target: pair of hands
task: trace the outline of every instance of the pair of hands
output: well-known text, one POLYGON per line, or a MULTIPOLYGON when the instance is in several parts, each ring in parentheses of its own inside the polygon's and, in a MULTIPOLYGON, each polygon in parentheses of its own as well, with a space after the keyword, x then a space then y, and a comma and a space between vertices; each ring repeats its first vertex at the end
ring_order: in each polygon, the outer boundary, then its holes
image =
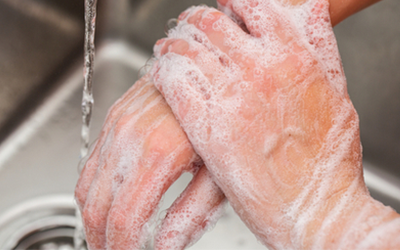
MULTIPOLYGON (((182 249, 199 238, 207 227, 215 221, 226 198, 247 225, 264 244, 277 248, 331 246, 332 238, 342 236, 340 232, 330 233, 337 224, 324 220, 332 214, 348 214, 349 209, 341 206, 350 200, 355 204, 375 204, 368 195, 362 177, 361 154, 357 115, 347 94, 346 84, 330 22, 328 4, 325 0, 289 1, 284 3, 273 0, 220 0, 219 4, 227 15, 207 7, 195 7, 181 14, 178 26, 155 45, 155 55, 158 60, 150 73, 138 81, 110 110, 99 139, 84 168, 76 189, 76 197, 83 215, 87 241, 90 249, 138 249, 145 243, 149 233, 146 224, 152 217, 164 192, 185 171, 194 172, 194 178, 182 195, 170 208, 157 234, 155 244, 155 249, 182 249)), ((349 246, 349 242, 343 240, 340 246, 349 246)))

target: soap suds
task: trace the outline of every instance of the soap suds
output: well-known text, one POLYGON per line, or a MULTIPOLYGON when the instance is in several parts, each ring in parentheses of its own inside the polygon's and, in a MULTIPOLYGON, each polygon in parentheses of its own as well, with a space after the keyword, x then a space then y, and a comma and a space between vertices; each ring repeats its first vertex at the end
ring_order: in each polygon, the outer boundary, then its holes
MULTIPOLYGON (((222 9, 234 22, 211 8, 195 7, 189 9, 169 35, 170 39, 185 40, 190 47, 185 56, 174 52, 173 44, 165 55, 161 53, 164 43, 155 46, 155 54, 159 60, 153 72, 156 87, 162 92, 188 136, 196 151, 202 158, 224 192, 233 203, 245 204, 245 208, 233 205, 237 213, 245 220, 252 231, 260 237, 265 244, 282 248, 291 248, 302 245, 308 227, 316 214, 325 208, 328 197, 338 195, 338 200, 321 226, 320 237, 315 242, 315 249, 327 246, 332 223, 343 213, 362 183, 361 148, 359 140, 358 118, 347 94, 346 83, 336 42, 330 23, 328 2, 321 0, 308 0, 303 5, 291 6, 275 0, 266 1, 248 0, 230 0, 222 9), (299 190, 289 191, 295 197, 267 219, 268 223, 255 212, 261 205, 281 202, 279 192, 292 187, 299 190), (274 169, 279 157, 287 162, 287 176, 306 172, 291 182, 279 179, 280 169, 274 169), (337 180, 342 172, 351 185, 342 195, 337 180), (296 163, 296 154, 313 154, 312 158, 296 163), (272 183, 279 185, 280 189, 261 190, 272 183), (292 228, 290 241, 285 243, 288 232, 282 225, 292 228), (255 182, 257 176, 266 180, 272 177, 267 184, 255 182), (300 151, 313 143, 318 145, 306 152, 300 151), (315 89, 321 90, 321 99, 316 99, 315 89), (311 141, 315 136, 317 142, 304 142, 302 138, 307 138, 311 141), (236 27, 242 22, 246 24, 246 29, 236 27)), ((366 191, 360 196, 368 196, 366 191)))

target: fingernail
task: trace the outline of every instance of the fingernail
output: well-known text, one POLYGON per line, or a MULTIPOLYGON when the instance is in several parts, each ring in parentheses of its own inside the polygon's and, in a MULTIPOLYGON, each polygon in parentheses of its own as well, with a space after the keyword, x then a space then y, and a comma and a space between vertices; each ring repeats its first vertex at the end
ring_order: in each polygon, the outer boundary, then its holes
POLYGON ((186 41, 182 40, 175 40, 169 47, 169 51, 174 53, 183 55, 184 54, 189 50, 189 45, 186 41))

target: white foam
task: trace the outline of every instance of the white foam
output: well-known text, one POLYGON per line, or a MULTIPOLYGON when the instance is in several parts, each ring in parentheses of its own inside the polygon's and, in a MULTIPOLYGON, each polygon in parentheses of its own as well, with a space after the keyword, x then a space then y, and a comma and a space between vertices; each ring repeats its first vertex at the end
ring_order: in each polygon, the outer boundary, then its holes
POLYGON ((196 175, 186 189, 168 210, 167 217, 163 220, 156 238, 156 249, 183 249, 193 244, 207 231, 213 227, 223 212, 224 202, 222 203, 223 195, 211 178, 210 174, 205 169, 201 169, 196 175))
MULTIPOLYGON (((317 213, 325 209, 327 197, 341 190, 337 187, 332 187, 339 176, 345 175, 351 185, 348 191, 339 197, 326 219, 321 224, 319 238, 315 240, 315 248, 323 248, 328 245, 333 222, 341 216, 348 203, 352 203, 355 193, 363 192, 361 177, 362 173, 358 118, 347 94, 346 83, 334 35, 330 24, 328 2, 323 0, 309 0, 299 6, 290 6, 279 1, 231 0, 224 8, 225 12, 239 23, 245 22, 251 35, 232 27, 225 17, 213 21, 213 9, 202 7, 191 8, 184 20, 180 20, 177 27, 169 32, 169 38, 185 40, 189 45, 189 51, 199 53, 191 58, 171 52, 161 56, 162 43, 154 48, 159 59, 155 81, 156 87, 161 90, 196 150, 208 167, 237 212, 261 241, 274 247, 290 249, 303 245, 308 228, 317 213), (315 107, 317 121, 304 121, 307 105, 319 105, 307 103, 304 99, 317 84, 321 84, 322 97, 318 99, 329 111, 315 107), (298 166, 289 159, 294 153, 288 150, 296 145, 303 146, 308 143, 317 145, 313 157, 305 160, 298 166), (305 171, 304 176, 298 175, 296 180, 285 180, 278 174, 283 169, 274 169, 274 157, 281 157, 287 166, 293 167, 293 172, 305 171), (224 33, 221 51, 204 33, 209 31, 224 33), (324 125, 329 126, 328 131, 315 143, 311 135, 307 143, 301 141, 309 133, 317 135, 324 125), (282 203, 286 198, 279 196, 283 189, 297 194, 290 202, 282 203), (188 23, 189 18, 199 11, 203 11, 201 19, 196 25, 188 23), (263 205, 270 210, 271 216, 259 212, 263 205), (268 204, 280 204, 279 209, 270 208, 268 204), (273 155, 277 150, 287 157, 273 155), (287 82, 278 82, 287 77, 287 82), (210 22, 213 27, 206 27, 210 22)), ((300 148, 296 153, 302 152, 300 148)))
POLYGON ((389 249, 397 249, 400 244, 400 236, 399 238, 400 230, 400 218, 396 218, 380 225, 373 229, 355 249, 378 249, 385 245, 389 249))

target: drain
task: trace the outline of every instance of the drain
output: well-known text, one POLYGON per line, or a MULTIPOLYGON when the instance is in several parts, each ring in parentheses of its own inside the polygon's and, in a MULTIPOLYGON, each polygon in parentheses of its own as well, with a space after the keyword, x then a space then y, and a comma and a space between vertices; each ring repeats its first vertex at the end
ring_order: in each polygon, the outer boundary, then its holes
POLYGON ((52 250, 58 249, 59 250, 74 250, 73 242, 74 228, 62 227, 57 227, 59 228, 54 228, 34 233, 23 238, 14 249, 25 249, 52 250))
POLYGON ((25 250, 29 249, 48 250, 73 250, 73 240, 76 223, 75 210, 75 204, 71 195, 59 195, 57 196, 50 196, 37 198, 20 204, 12 208, 7 212, 0 216, 0 249, 8 249, 25 250))

